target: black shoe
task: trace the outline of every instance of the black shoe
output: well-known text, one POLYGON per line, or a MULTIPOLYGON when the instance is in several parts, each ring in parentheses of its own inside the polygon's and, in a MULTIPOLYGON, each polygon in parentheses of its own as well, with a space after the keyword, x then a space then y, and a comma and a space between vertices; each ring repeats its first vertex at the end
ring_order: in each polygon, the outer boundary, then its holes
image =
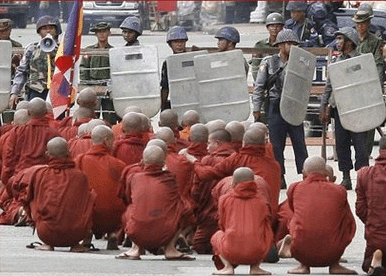
POLYGON ((352 190, 352 186, 351 179, 349 178, 343 178, 343 179, 340 185, 344 186, 346 189, 347 190, 352 190))
POLYGON ((285 182, 284 174, 281 179, 281 189, 287 189, 286 180, 285 182))

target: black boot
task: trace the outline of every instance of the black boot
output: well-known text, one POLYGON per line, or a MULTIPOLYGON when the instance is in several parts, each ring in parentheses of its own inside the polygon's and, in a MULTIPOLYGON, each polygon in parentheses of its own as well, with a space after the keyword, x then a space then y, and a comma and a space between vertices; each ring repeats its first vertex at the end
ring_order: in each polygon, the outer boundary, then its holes
POLYGON ((281 180, 281 189, 287 189, 286 181, 285 180, 284 175, 282 175, 281 180))
POLYGON ((348 190, 352 190, 352 185, 350 175, 350 171, 343 171, 343 179, 341 183, 341 185, 345 187, 347 191, 348 190))

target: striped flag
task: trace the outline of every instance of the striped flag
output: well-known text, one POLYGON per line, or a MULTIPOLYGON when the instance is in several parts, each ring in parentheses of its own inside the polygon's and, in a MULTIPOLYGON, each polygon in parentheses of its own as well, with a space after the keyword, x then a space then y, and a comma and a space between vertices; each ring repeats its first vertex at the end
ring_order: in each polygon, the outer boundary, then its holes
POLYGON ((81 38, 83 26, 83 18, 82 1, 75 1, 70 14, 66 31, 63 36, 55 58, 55 70, 52 79, 50 91, 50 98, 55 118, 59 117, 74 101, 77 90, 79 71, 79 59, 81 47, 81 38))

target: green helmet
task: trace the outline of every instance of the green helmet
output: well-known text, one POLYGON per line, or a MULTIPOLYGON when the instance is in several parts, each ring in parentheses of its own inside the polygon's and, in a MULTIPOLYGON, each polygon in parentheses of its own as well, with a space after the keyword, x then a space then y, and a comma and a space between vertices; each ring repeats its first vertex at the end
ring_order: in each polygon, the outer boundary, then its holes
POLYGON ((297 35, 293 30, 289 29, 282 29, 278 34, 275 42, 274 45, 275 46, 281 43, 290 42, 292 42, 298 44, 300 43, 299 39, 297 35))
POLYGON ((335 34, 336 36, 338 35, 342 35, 344 36, 355 44, 356 47, 360 42, 359 41, 359 36, 356 30, 357 29, 355 29, 351 27, 342 27, 344 28, 340 28, 335 34))
POLYGON ((266 26, 268 26, 272 24, 280 24, 284 25, 284 19, 282 15, 276 12, 269 14, 266 19, 265 24, 266 22, 266 26))

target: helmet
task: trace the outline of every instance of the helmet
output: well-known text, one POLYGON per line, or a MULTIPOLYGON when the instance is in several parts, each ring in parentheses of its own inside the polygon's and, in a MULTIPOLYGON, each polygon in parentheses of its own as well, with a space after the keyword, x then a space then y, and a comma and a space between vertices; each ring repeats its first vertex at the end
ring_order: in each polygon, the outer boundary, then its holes
POLYGON ((215 38, 220 39, 225 39, 232 42, 237 43, 241 42, 240 41, 240 35, 238 31, 233 27, 225 26, 227 27, 221 27, 223 28, 219 29, 215 36, 215 38))
POLYGON ((297 44, 301 43, 300 42, 299 39, 297 35, 293 30, 289 29, 282 29, 278 34, 275 42, 274 45, 275 46, 281 43, 289 42, 293 42, 297 44))
POLYGON ((308 13, 310 18, 323 19, 327 18, 327 11, 323 3, 318 2, 313 4, 312 4, 309 9, 308 13))
POLYGON ((357 32, 356 29, 355 29, 351 27, 344 27, 335 32, 335 36, 339 35, 343 35, 344 36, 348 39, 352 41, 355 45, 356 47, 359 43, 359 37, 357 32))
POLYGON ((143 29, 142 24, 139 18, 134 16, 130 16, 130 17, 125 18, 123 22, 121 23, 120 28, 123 29, 127 29, 132 30, 138 33, 138 35, 142 35, 143 29))
POLYGON ((0 19, 0 30, 2 30, 11 29, 13 25, 13 21, 9 19, 5 18, 6 19, 0 19))
POLYGON ((266 17, 266 22, 265 20, 266 26, 268 26, 272 24, 280 24, 284 25, 284 19, 282 15, 278 13, 275 12, 270 14, 266 17))
POLYGON ((177 26, 173 26, 167 33, 166 42, 169 43, 170 41, 177 40, 188 40, 188 37, 186 32, 183 27, 177 26))
POLYGON ((51 17, 51 16, 46 15, 41 17, 40 17, 37 22, 36 27, 37 33, 39 33, 40 28, 44 26, 48 26, 51 25, 56 27, 57 35, 60 35, 62 32, 61 26, 59 20, 56 18, 51 17))
POLYGON ((363 11, 367 12, 371 15, 373 15, 373 10, 371 5, 367 3, 363 3, 359 6, 358 11, 363 11))
POLYGON ((307 9, 307 2, 297 1, 291 1, 287 3, 286 10, 291 11, 306 11, 307 9))
POLYGON ((374 17, 372 8, 369 4, 365 3, 360 6, 352 19, 355 23, 358 23, 363 22, 369 20, 374 17))

